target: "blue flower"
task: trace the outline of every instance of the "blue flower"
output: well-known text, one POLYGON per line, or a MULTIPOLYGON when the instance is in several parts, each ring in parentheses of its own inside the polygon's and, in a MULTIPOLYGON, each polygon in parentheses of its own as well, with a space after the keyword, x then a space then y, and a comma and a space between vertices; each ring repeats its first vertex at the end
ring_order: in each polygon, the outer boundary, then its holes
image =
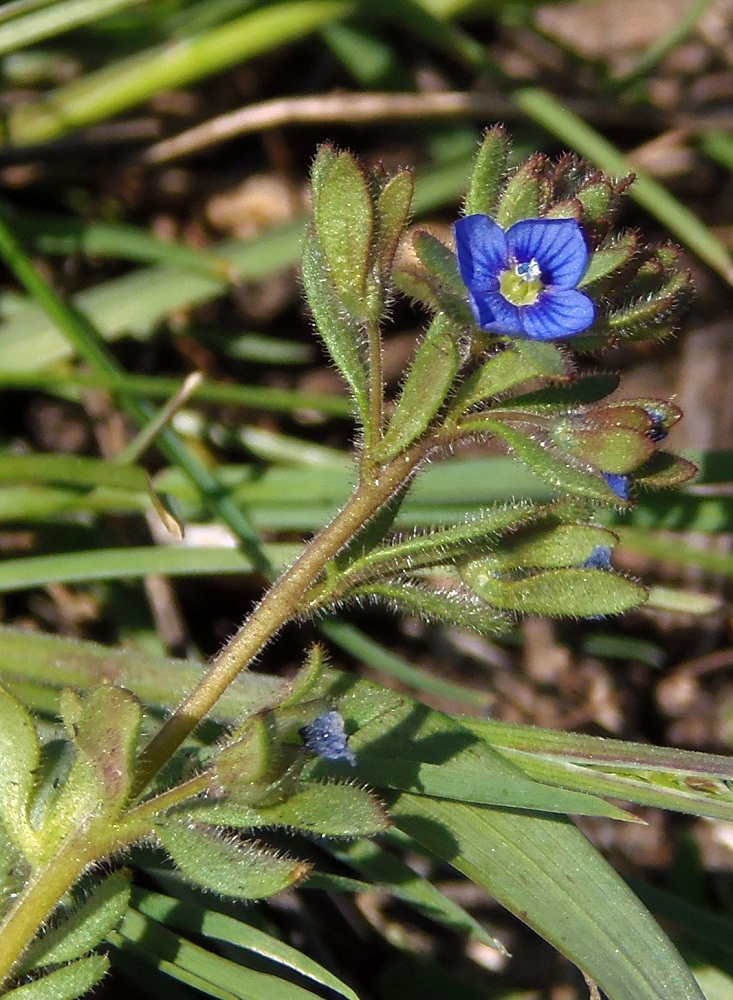
POLYGON ((588 569, 608 570, 612 569, 611 559, 612 551, 611 546, 599 545, 594 547, 591 553, 583 562, 579 564, 579 568, 588 569))
POLYGON ((607 484, 614 493, 621 499, 625 501, 629 501, 630 491, 630 476, 618 473, 610 473, 604 472, 603 476, 607 484))
POLYGON ((349 747, 343 718, 337 710, 330 710, 321 714, 311 723, 301 728, 299 732, 307 748, 322 758, 331 761, 344 760, 353 766, 356 761, 355 754, 349 747))
POLYGON ((593 300, 575 288, 589 265, 589 252, 581 226, 573 219, 531 219, 518 222, 505 231, 487 215, 475 214, 457 221, 454 226, 458 264, 462 280, 468 289, 470 306, 478 325, 486 331, 536 340, 547 341, 573 336, 589 328, 594 321, 595 311, 593 300))

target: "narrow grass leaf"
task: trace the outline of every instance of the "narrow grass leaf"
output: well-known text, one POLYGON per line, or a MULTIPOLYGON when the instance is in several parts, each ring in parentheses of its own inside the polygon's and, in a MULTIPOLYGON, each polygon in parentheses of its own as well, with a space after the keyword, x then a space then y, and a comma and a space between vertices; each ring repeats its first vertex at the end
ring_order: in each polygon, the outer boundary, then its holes
POLYGON ((481 807, 405 794, 392 807, 392 817, 400 829, 483 887, 589 975, 612 1000, 705 1000, 690 972, 661 929, 625 883, 574 825, 566 819, 481 807))
POLYGON ((361 839, 347 845, 328 844, 328 851, 340 861, 369 879, 376 889, 386 889, 395 897, 407 903, 428 918, 453 931, 481 942, 501 952, 505 950, 499 941, 492 937, 479 922, 457 903, 431 882, 419 875, 403 861, 375 842, 361 839))
MULTIPOLYGON (((256 568, 252 559, 240 550, 232 548, 157 547, 156 546, 113 549, 97 549, 81 552, 17 558, 0 563, 0 592, 43 586, 53 581, 76 582, 97 580, 138 579, 150 573, 160 573, 171 576, 252 573, 256 568)), ((284 567, 300 551, 300 547, 289 545, 277 545, 265 547, 277 566, 284 567)))
POLYGON ((0 25, 0 55, 28 46, 91 22, 92 23, 105 16, 141 2, 141 0, 65 0, 40 9, 24 13, 0 25))
POLYGON ((239 947, 284 966, 350 1000, 359 1000, 353 990, 314 960, 287 944, 249 924, 212 909, 205 908, 192 901, 182 904, 180 900, 159 894, 136 889, 133 898, 134 907, 142 914, 177 931, 199 935, 239 947))
POLYGON ((322 25, 348 12, 350 5, 342 0, 303 0, 299 2, 274 3, 230 20, 210 30, 179 39, 176 44, 151 48, 105 66, 58 88, 47 96, 13 109, 7 124, 6 136, 15 145, 43 142, 123 112, 162 91, 175 89, 278 48, 307 35, 322 25))
POLYGON ((128 941, 137 946, 132 952, 136 958, 159 968, 174 978, 195 986, 206 994, 226 1000, 317 1000, 318 995, 292 982, 238 964, 187 940, 185 936, 175 933, 157 921, 153 920, 134 910, 129 910, 118 934, 112 937, 114 943, 128 941), (171 961, 165 958, 172 955, 176 957, 171 961))

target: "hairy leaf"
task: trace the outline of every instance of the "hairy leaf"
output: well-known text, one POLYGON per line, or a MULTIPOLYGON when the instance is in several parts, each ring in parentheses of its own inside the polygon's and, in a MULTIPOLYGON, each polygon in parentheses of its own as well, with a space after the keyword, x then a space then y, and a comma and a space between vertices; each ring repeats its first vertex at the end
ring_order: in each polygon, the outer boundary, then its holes
POLYGON ((464 215, 483 214, 495 219, 499 194, 504 178, 510 145, 509 139, 503 127, 496 125, 485 132, 481 146, 477 155, 469 181, 469 185, 464 204, 464 215))
POLYGON ((115 872, 98 884, 80 905, 36 942, 24 958, 22 967, 23 972, 44 967, 66 963, 86 955, 100 944, 111 930, 115 928, 122 918, 127 908, 130 893, 128 877, 122 872, 115 872))
POLYGON ((40 979, 8 991, 2 995, 13 1000, 75 1000, 85 994, 104 977, 109 967, 109 962, 106 956, 94 955, 63 966, 40 979))
POLYGON ((193 882, 224 895, 245 899, 257 899, 267 897, 292 885, 304 878, 310 868, 307 864, 287 858, 231 835, 227 836, 213 827, 181 823, 169 820, 155 829, 164 847, 182 873, 193 882))
POLYGON ((0 818, 10 839, 25 854, 32 858, 38 849, 38 838, 29 821, 30 801, 34 786, 34 772, 40 761, 40 746, 32 719, 21 703, 4 688, 0 687, 0 785, 0 818))

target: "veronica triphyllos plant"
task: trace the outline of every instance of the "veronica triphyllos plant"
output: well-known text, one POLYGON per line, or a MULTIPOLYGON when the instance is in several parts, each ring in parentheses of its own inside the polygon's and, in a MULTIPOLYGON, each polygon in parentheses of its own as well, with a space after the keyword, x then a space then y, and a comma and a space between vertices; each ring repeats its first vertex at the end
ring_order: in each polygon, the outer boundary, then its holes
POLYGON ((654 942, 678 981, 688 983, 686 969, 630 892, 561 812, 618 816, 616 806, 543 778, 476 737, 467 722, 327 668, 321 647, 313 647, 296 677, 253 689, 236 717, 217 715, 219 700, 286 623, 316 619, 357 603, 374 602, 423 619, 496 635, 525 614, 593 618, 620 613, 645 602, 646 589, 614 568, 615 533, 597 514, 631 507, 633 491, 680 484, 695 472, 691 464, 659 447, 681 412, 667 400, 611 398, 619 379, 598 372, 594 355, 624 340, 656 340, 671 333, 690 291, 689 278, 673 245, 644 246, 636 233, 613 230, 615 208, 629 180, 614 181, 570 156, 554 162, 539 154, 511 169, 507 135, 496 127, 482 141, 452 247, 410 224, 412 172, 367 171, 352 155, 323 145, 313 166, 313 216, 303 243, 302 283, 317 332, 348 387, 359 432, 352 495, 276 580, 199 680, 147 741, 141 737, 142 705, 125 687, 106 683, 83 696, 71 691, 61 699, 62 723, 54 740, 41 743, 33 720, 18 698, 0 688, 0 880, 5 890, 0 939, 0 982, 7 988, 48 980, 48 991, 33 998, 80 995, 105 973, 106 960, 96 949, 125 913, 128 872, 115 872, 113 907, 102 876, 85 896, 74 892, 85 873, 115 868, 132 845, 164 852, 177 875, 217 894, 243 899, 263 898, 308 878, 311 863, 259 839, 262 830, 332 839, 377 836, 394 822, 411 841, 475 878, 583 966, 613 1000, 629 1000, 628 982, 654 991, 654 981, 615 938, 602 953, 585 946, 587 928, 617 906, 619 936, 633 925, 633 942, 654 942), (465 516, 400 533, 392 527, 424 465, 485 442, 497 443, 549 485, 548 500, 485 506, 465 516), (382 367, 385 320, 398 292, 411 297, 425 326, 397 394, 387 395, 382 367), (583 858, 585 882, 604 885, 603 908, 572 896, 582 913, 554 936, 549 915, 558 912, 564 860, 583 858), (469 812, 490 867, 469 856, 475 841, 452 823, 469 812), (192 735, 212 712, 227 723, 209 745, 192 735), (65 950, 50 945, 85 920, 88 931, 65 950), (508 854, 516 843, 532 863, 514 880, 521 858, 508 854), (50 766, 49 745, 65 766, 50 766))

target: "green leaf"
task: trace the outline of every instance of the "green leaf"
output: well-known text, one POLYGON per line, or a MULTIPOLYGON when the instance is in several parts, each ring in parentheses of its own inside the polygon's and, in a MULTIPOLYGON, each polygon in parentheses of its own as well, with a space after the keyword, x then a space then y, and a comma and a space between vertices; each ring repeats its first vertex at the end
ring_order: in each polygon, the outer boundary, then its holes
POLYGON ((10 839, 25 854, 32 858, 39 847, 38 838, 29 821, 30 802, 34 787, 34 773, 40 762, 40 746, 32 718, 21 704, 4 688, 0 687, 0 791, 0 818, 10 839))
POLYGON ((386 889, 395 897, 409 904, 425 916, 455 932, 481 942, 503 953, 505 949, 501 943, 490 935, 480 922, 431 882, 419 875, 402 860, 391 854, 376 842, 360 839, 348 845, 328 844, 328 851, 341 862, 363 875, 378 888, 386 889))
POLYGON ((487 359, 459 385, 450 403, 450 415, 457 417, 475 404, 511 390, 543 374, 531 358, 508 346, 507 348, 487 359))
POLYGON ((137 739, 141 716, 141 706, 136 697, 124 689, 108 685, 102 685, 91 690, 84 700, 69 689, 62 692, 61 711, 77 752, 66 779, 48 805, 43 816, 41 831, 44 858, 51 859, 66 838, 82 825, 91 832, 96 827, 106 828, 117 818, 127 801, 132 783, 137 739))
POLYGON ((42 483, 71 485, 77 487, 103 487, 131 491, 148 492, 148 479, 144 470, 137 465, 115 464, 104 460, 75 455, 51 454, 25 455, 6 455, 0 455, 0 483, 42 483))
POLYGON ((66 0, 62 3, 56 3, 36 9, 40 5, 34 4, 16 9, 15 16, 9 11, 2 11, 4 23, 0 26, 0 54, 4 55, 9 52, 24 48, 40 41, 97 20, 137 2, 137 0, 96 0, 92 5, 86 0, 66 0), (9 16, 10 20, 4 20, 9 16))
POLYGON ((439 239, 426 230, 418 230, 413 237, 413 245, 418 258, 425 268, 437 281, 440 286, 460 299, 465 301, 466 295, 466 288, 461 278, 455 254, 439 239))
POLYGON ((229 837, 212 827, 185 824, 170 820, 156 826, 156 831, 164 847, 182 873, 193 882, 220 894, 245 899, 258 899, 272 895, 298 882, 307 874, 309 866, 258 847, 233 836, 229 837))
POLYGON ((433 320, 418 347, 410 367, 394 412, 379 450, 381 460, 386 461, 397 455, 418 439, 426 430, 444 403, 460 367, 460 357, 458 345, 458 334, 451 321, 441 315, 433 320))
POLYGON ((373 304, 367 302, 369 269, 374 225, 374 211, 366 174, 349 153, 336 153, 328 146, 325 151, 319 150, 314 167, 312 181, 313 211, 316 238, 322 251, 327 270, 325 277, 331 282, 351 316, 360 319, 373 314, 373 304))
POLYGON ((501 195, 495 221, 506 231, 516 222, 527 219, 536 219, 542 216, 546 207, 547 183, 542 175, 546 168, 547 160, 543 154, 535 154, 519 166, 507 183, 501 195))
MULTIPOLYGON (((609 395, 619 386, 620 376, 603 372, 568 380, 564 383, 551 385, 544 388, 514 396, 492 408, 492 413, 501 413, 503 409, 514 411, 521 410, 531 413, 545 412, 552 413, 599 401, 609 395)), ((646 402, 636 400, 634 404, 644 406, 646 402)))
POLYGON ((582 223, 583 207, 579 199, 575 198, 569 198, 558 202, 554 203, 546 212, 544 217, 550 219, 572 219, 582 223))
MULTIPOLYGON (((682 298, 690 293, 690 277, 687 272, 678 270, 668 274, 664 283, 659 287, 642 294, 623 305, 612 309, 608 316, 602 319, 596 328, 609 331, 619 336, 639 339, 649 335, 655 328, 664 328, 679 311, 682 298)), ((633 296, 635 290, 633 284, 631 291, 633 296)))
POLYGON ((464 215, 483 214, 495 219, 499 194, 504 178, 510 146, 510 142, 503 126, 494 126, 485 132, 482 143, 476 158, 469 181, 469 185, 464 204, 464 215))
POLYGON ((643 587, 618 575, 602 570, 571 568, 550 570, 512 581, 502 580, 488 572, 482 561, 463 567, 462 578, 484 600, 501 610, 561 617, 588 617, 610 614, 618 614, 636 607, 645 602, 648 593, 643 587))
POLYGON ((474 594, 459 586, 443 591, 432 589, 422 585, 399 581, 371 583, 353 591, 353 596, 362 596, 383 602, 394 611, 413 616, 426 621, 453 625, 488 635, 495 635, 506 630, 509 624, 507 617, 477 598, 474 594))
POLYGON ((97 947, 122 919, 127 908, 130 893, 128 877, 122 872, 116 872, 95 886, 90 895, 60 923, 53 927, 41 939, 36 941, 24 958, 21 969, 24 973, 38 968, 66 963, 85 955, 97 947))
POLYGON ((217 280, 228 280, 231 276, 231 264, 225 258, 181 242, 171 242, 159 238, 144 228, 132 225, 89 220, 75 216, 23 211, 17 211, 4 203, 0 208, 0 212, 7 217, 18 237, 29 251, 47 255, 100 257, 165 265, 208 276, 217 280))
POLYGON ((94 955, 69 964, 35 981, 8 991, 2 996, 16 1000, 76 1000, 84 995, 105 976, 109 967, 109 962, 106 956, 94 955))
POLYGON ((570 364, 566 355, 560 347, 552 343, 525 339, 520 339, 513 342, 512 347, 523 359, 527 363, 533 366, 536 375, 552 379, 566 379, 570 374, 570 364))
POLYGON ((389 824, 385 811, 377 799, 366 789, 347 783, 310 783, 284 800, 269 806, 250 807, 236 802, 204 803, 187 809, 187 813, 197 822, 243 828, 282 827, 322 836, 341 837, 373 836, 384 831, 389 824))
MULTIPOLYGON (((115 966, 122 965, 126 975, 139 985, 143 992, 148 993, 152 980, 163 996, 171 992, 171 979, 196 990, 197 994, 222 1000, 265 1000, 319 1000, 315 994, 287 979, 261 972, 225 958, 190 941, 184 936, 171 931, 156 921, 145 917, 134 910, 128 910, 119 934, 113 933, 112 939, 116 947, 114 955, 115 966), (158 971, 166 975, 156 982, 158 971)), ((190 988, 183 995, 190 997, 190 988)))
MULTIPOLYGON (((350 705, 363 711, 374 710, 373 717, 362 719, 350 742, 356 753, 356 775, 378 788, 393 788, 429 796, 503 806, 510 808, 611 816, 628 819, 626 814, 598 798, 582 796, 563 799, 556 789, 531 780, 521 769, 512 766, 485 741, 479 740, 456 720, 402 696, 398 697, 375 686, 363 686, 359 685, 361 706, 352 697, 341 706, 345 716, 350 705)), ((317 773, 326 766, 320 763, 313 768, 317 773)))
POLYGON ((376 253, 385 279, 390 276, 395 255, 409 218, 414 188, 414 174, 405 169, 389 179, 378 195, 376 210, 377 227, 376 238, 376 253))
MULTIPOLYGON (((584 415, 561 418, 554 421, 551 431, 551 438, 558 447, 584 462, 610 473, 628 473, 636 469, 649 459, 655 453, 655 443, 648 437, 652 421, 646 418, 646 428, 624 425, 620 407, 612 412, 619 412, 617 427, 611 424, 603 425, 596 421, 594 411, 584 415)), ((628 411, 634 408, 626 407, 628 411)))
POLYGON ((366 423, 369 414, 368 369, 361 342, 362 330, 346 312, 329 280, 324 256, 313 229, 309 226, 304 240, 301 265, 305 293, 319 333, 325 344, 331 357, 351 389, 361 420, 366 423))
POLYGON ((432 799, 403 793, 391 809, 396 826, 484 888, 590 976, 612 1000, 704 1000, 690 972, 661 929, 620 877, 569 820, 432 799))
POLYGON ((234 788, 265 779, 274 764, 273 759, 277 749, 273 739, 272 728, 264 717, 258 715, 246 722, 237 733, 236 737, 219 750, 215 757, 212 770, 213 776, 213 788, 220 792, 229 792, 234 788))
POLYGON ((617 236, 611 245, 599 248, 592 253, 585 273, 579 282, 577 287, 586 287, 597 281, 607 277, 620 269, 628 263, 637 251, 638 247, 638 237, 633 233, 628 233, 617 236))
POLYGON ((647 463, 635 472, 633 480, 648 489, 656 489, 667 488, 679 485, 688 481, 696 476, 698 469, 693 463, 679 456, 664 452, 657 452, 647 463))
POLYGON ((457 560, 468 558, 492 549, 501 535, 552 512, 552 507, 518 503, 512 506, 503 506, 481 511, 462 523, 417 533, 403 538, 395 538, 383 546, 368 553, 350 566, 342 579, 362 582, 407 571, 414 572, 427 567, 452 564, 457 560))
POLYGON ((605 482, 598 470, 571 465, 566 457, 560 457, 531 436, 533 432, 486 417, 480 416, 472 418, 468 416, 460 426, 465 435, 483 432, 497 435, 509 446, 514 454, 531 468, 539 477, 553 485, 557 489, 578 496, 591 498, 607 505, 619 506, 622 502, 605 482))
POLYGON ((24 867, 21 854, 6 832, 5 826, 0 822, 0 913, 5 913, 6 905, 15 897, 22 887, 22 873, 24 867))
MULTIPOLYGON (((600 179, 583 184, 577 192, 576 196, 581 202, 583 206, 584 221, 595 223, 605 222, 609 219, 618 196, 611 181, 600 176, 600 179)), ((619 184, 623 184, 622 180, 619 184)))
POLYGON ((110 818, 116 817, 127 801, 134 778, 135 754, 142 713, 139 700, 127 690, 107 684, 101 686, 90 694, 84 702, 83 713, 78 724, 74 742, 90 767, 103 794, 103 810, 110 818))
POLYGON ((186 34, 140 50, 118 60, 108 52, 99 69, 79 75, 35 100, 14 108, 8 125, 6 142, 20 146, 49 140, 122 113, 160 92, 180 89, 190 83, 274 50, 281 51, 286 44, 303 38, 326 23, 347 13, 348 5, 337 0, 300 0, 273 4, 232 17, 210 29, 186 34))
POLYGON ((236 946, 277 963, 312 981, 324 986, 349 1000, 358 1000, 353 990, 308 956, 276 938, 249 924, 212 909, 207 909, 191 900, 186 900, 185 905, 178 899, 136 889, 132 899, 137 910, 146 916, 177 930, 236 946))

